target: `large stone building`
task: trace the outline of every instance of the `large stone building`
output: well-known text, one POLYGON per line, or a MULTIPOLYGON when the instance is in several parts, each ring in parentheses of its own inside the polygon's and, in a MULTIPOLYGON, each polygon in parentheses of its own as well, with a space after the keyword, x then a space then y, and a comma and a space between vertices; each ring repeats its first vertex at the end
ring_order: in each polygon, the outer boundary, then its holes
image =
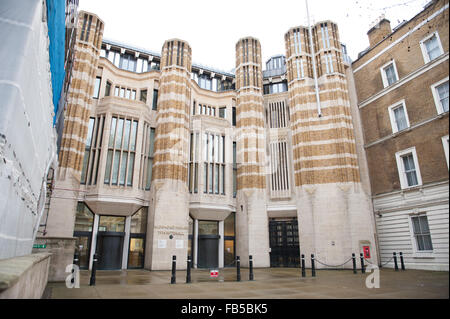
POLYGON ((449 230, 448 226, 449 208, 449 81, 449 16, 448 1, 435 0, 428 3, 420 13, 391 30, 390 22, 384 18, 368 31, 370 47, 361 53, 352 66, 357 96, 357 102, 364 134, 364 144, 370 177, 381 263, 391 265, 393 252, 403 252, 407 268, 448 270, 449 230))
MULTIPOLYGON (((291 28, 284 36, 286 53, 268 60, 264 71, 259 39, 245 37, 237 41, 235 72, 226 72, 192 63, 194 51, 186 41, 175 39, 166 40, 160 53, 102 39, 104 23, 94 14, 80 11, 74 69, 59 158, 60 163, 49 208, 39 241, 52 244, 54 255, 53 281, 65 278, 65 266, 71 263, 75 250, 79 252, 81 267, 91 268, 95 251, 99 254, 99 269, 144 268, 154 270, 171 268, 172 255, 177 255, 179 269, 185 267, 187 254, 193 256, 194 267, 226 267, 234 264, 236 256, 240 256, 243 266, 248 266, 249 254, 253 257, 255 267, 299 266, 300 253, 307 255, 307 266, 312 253, 323 263, 334 265, 343 264, 354 253, 359 254, 367 245, 366 258, 373 263, 378 263, 370 195, 363 157, 361 132, 355 132, 348 85, 349 64, 342 50, 337 25, 330 21, 317 22, 310 30, 303 26, 291 28)), ((342 266, 351 268, 351 261, 342 266)))

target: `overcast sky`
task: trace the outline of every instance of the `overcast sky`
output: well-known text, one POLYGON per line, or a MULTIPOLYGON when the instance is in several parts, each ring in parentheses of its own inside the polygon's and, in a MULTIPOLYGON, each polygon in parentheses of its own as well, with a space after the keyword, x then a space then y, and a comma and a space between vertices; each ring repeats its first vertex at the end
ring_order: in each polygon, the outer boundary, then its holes
MULTIPOLYGON (((104 37, 113 40, 160 53, 164 41, 171 38, 178 38, 188 41, 192 49, 194 62, 225 71, 229 71, 235 67, 235 44, 241 37, 252 36, 260 39, 264 62, 273 55, 285 54, 284 35, 289 28, 307 24, 305 0, 190 0, 161 0, 157 1, 139 0, 80 0, 79 9, 95 13, 105 22, 104 37)), ((339 28, 341 41, 346 44, 351 58, 355 61, 358 53, 368 47, 367 32, 372 22, 383 13, 390 22, 392 29, 403 20, 408 20, 418 13, 429 0, 308 0, 311 22, 329 19, 337 23, 339 28)))

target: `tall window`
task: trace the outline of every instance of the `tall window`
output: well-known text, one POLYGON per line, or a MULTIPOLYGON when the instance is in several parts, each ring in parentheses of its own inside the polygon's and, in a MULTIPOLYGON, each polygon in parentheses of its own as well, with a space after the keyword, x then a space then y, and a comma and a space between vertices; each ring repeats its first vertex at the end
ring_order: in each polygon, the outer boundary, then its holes
POLYGON ((85 151, 81 175, 81 179, 80 183, 84 184, 93 185, 97 183, 99 161, 101 152, 103 132, 105 119, 105 115, 101 115, 96 118, 90 118, 88 129, 88 134, 86 142, 85 151))
POLYGON ((137 71, 136 70, 136 58, 133 56, 135 55, 127 54, 123 54, 122 56, 121 54, 120 64, 120 68, 126 70, 133 72, 137 71))
POLYGON ((215 194, 225 194, 225 136, 208 133, 203 133, 203 150, 204 172, 204 193, 215 194))
POLYGON ((110 93, 111 89, 111 84, 108 80, 106 83, 105 90, 105 96, 110 96, 111 92, 110 93))
POLYGON ((433 249, 430 231, 428 223, 427 215, 420 215, 418 216, 412 216, 411 221, 413 228, 413 232, 415 243, 416 250, 420 252, 425 251, 432 251, 433 249))
POLYGON ((222 118, 226 118, 226 107, 219 107, 219 117, 222 118))
POLYGON ((268 117, 269 127, 272 128, 279 128, 286 127, 288 126, 289 114, 288 109, 284 101, 279 101, 281 102, 272 102, 268 103, 268 117))
POLYGON ((115 185, 132 186, 133 180, 133 173, 135 157, 137 128, 138 121, 129 119, 116 117, 112 117, 109 141, 106 168, 104 182, 106 184, 115 185))
POLYGON ((147 101, 147 91, 145 88, 144 90, 140 90, 140 101, 144 102, 145 104, 147 101))
POLYGON ((441 55, 442 53, 443 55, 443 50, 441 44, 438 33, 434 32, 433 34, 427 37, 420 42, 421 47, 424 58, 425 63, 427 63, 435 59, 441 55))
POLYGON ((404 100, 399 103, 391 106, 388 109, 392 127, 393 133, 403 130, 409 127, 409 121, 404 100))
POLYGON ((434 99, 436 108, 438 113, 439 114, 450 111, 449 110, 449 78, 447 77, 437 83, 436 83, 431 86, 434 99))
POLYGON ((200 142, 200 138, 199 140, 200 133, 196 132, 195 133, 191 133, 190 138, 190 153, 189 157, 188 176, 188 186, 189 192, 198 193, 198 185, 199 165, 199 157, 198 159, 199 153, 198 153, 200 142))
POLYGON ((232 107, 232 125, 235 126, 236 126, 236 107, 232 107))
POLYGON ((158 90, 154 89, 153 91, 153 95, 152 110, 157 110, 158 93, 158 90))
POLYGON ((101 77, 96 77, 94 85, 94 93, 93 98, 97 99, 99 98, 100 86, 101 81, 101 77))
POLYGON ((144 132, 142 141, 141 154, 141 166, 140 173, 141 171, 140 182, 140 189, 150 190, 152 174, 153 156, 154 146, 155 128, 150 127, 149 123, 144 123, 144 132))
POLYGON ((269 144, 270 158, 270 162, 271 174, 270 178, 271 190, 271 197, 283 197, 290 196, 289 189, 289 177, 288 160, 287 145, 286 141, 276 141, 269 144))
POLYGON ((334 71, 332 59, 332 54, 326 54, 322 57, 325 59, 326 68, 326 72, 327 74, 335 72, 334 71))
POLYGON ((422 185, 422 182, 415 148, 412 148, 396 153, 397 166, 398 168, 401 187, 402 189, 420 185, 422 185))
POLYGON ((393 60, 381 68, 381 71, 383 83, 384 87, 387 87, 393 84, 398 81, 398 76, 395 63, 393 60))

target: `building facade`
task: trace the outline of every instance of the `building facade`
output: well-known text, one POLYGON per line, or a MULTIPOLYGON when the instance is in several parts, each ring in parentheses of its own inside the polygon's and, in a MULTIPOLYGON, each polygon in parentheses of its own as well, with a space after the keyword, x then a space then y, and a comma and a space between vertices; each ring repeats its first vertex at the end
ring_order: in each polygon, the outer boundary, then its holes
MULTIPOLYGON (((184 269, 186 257, 192 255, 194 267, 203 268, 233 266, 238 255, 244 268, 252 255, 254 267, 291 267, 300 265, 300 254, 305 254, 308 266, 311 254, 326 264, 339 265, 368 246, 367 260, 378 263, 369 188, 363 185, 368 175, 360 167, 362 150, 361 134, 355 132, 348 85, 349 64, 342 50, 337 25, 330 21, 317 22, 311 29, 301 26, 290 29, 285 35, 286 54, 272 57, 263 69, 260 41, 252 37, 240 38, 236 44, 236 64, 234 73, 212 69, 192 62, 193 50, 185 40, 167 39, 159 53, 103 39, 103 22, 94 14, 80 11, 72 85, 70 89, 56 180, 45 224, 45 234, 38 241, 55 243, 54 280, 63 280, 65 266, 71 262, 75 251, 79 254, 81 268, 91 268, 94 253, 99 254, 99 269, 147 268, 151 270, 170 269, 173 255, 177 256, 177 267, 184 269)), ((339 267, 352 268, 351 261, 339 267)))
POLYGON ((448 1, 430 1, 424 9, 410 20, 402 23, 393 30, 386 19, 379 21, 368 33, 370 45, 352 65, 360 117, 364 134, 364 143, 371 184, 381 263, 393 267, 392 252, 403 252, 407 268, 438 270, 448 270, 448 225, 449 137, 448 108, 449 76, 448 52, 449 46, 448 1))

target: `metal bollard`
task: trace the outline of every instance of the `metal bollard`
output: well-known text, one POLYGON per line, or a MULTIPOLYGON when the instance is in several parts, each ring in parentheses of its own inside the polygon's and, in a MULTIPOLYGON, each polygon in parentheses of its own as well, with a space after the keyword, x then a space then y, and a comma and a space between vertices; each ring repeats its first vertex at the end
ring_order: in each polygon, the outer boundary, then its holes
POLYGON ((90 286, 95 286, 96 278, 96 271, 98 259, 98 256, 96 252, 94 255, 94 256, 92 268, 91 273, 90 282, 90 286))
POLYGON ((305 257, 303 253, 301 256, 301 261, 302 273, 302 277, 306 277, 305 264, 305 257))
MULTIPOLYGON (((74 257, 73 264, 79 266, 79 259, 78 254, 79 253, 75 252, 74 257)), ((71 280, 72 285, 74 282, 74 275, 71 280)), ((75 269, 75 267, 72 268, 72 273, 74 273, 75 269)))
POLYGON ((191 256, 188 255, 187 260, 187 268, 186 279, 186 283, 191 283, 191 256))
POLYGON ((357 274, 356 261, 355 253, 352 253, 353 270, 353 273, 356 274, 357 274))
POLYGON ((237 280, 238 282, 241 281, 240 265, 240 256, 237 256, 236 258, 237 274, 237 280))
POLYGON ((172 260, 172 271, 171 280, 171 284, 175 284, 176 282, 176 257, 177 256, 173 255, 172 260))
POLYGON ((311 265, 312 277, 315 277, 316 275, 315 267, 314 254, 311 254, 311 265))
POLYGON ((250 255, 249 258, 249 279, 250 281, 254 280, 253 267, 253 262, 252 255, 250 255))
POLYGON ((360 253, 361 269, 361 271, 364 275, 365 271, 364 258, 364 257, 362 253, 360 253))
POLYGON ((402 252, 399 253, 400 256, 401 268, 404 272, 405 269, 405 266, 402 252))
POLYGON ((396 252, 393 252, 393 257, 394 261, 395 271, 398 271, 399 270, 397 260, 396 252))

